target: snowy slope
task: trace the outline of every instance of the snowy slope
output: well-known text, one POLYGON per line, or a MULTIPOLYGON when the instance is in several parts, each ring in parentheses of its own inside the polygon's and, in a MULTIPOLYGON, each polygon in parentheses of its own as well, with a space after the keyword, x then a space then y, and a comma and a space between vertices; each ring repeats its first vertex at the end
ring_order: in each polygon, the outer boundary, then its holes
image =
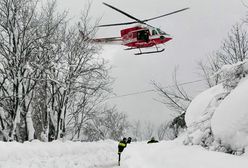
POLYGON ((215 138, 221 140, 221 143, 231 147, 233 149, 237 149, 242 148, 248 145, 248 102, 247 104, 248 96, 248 80, 247 78, 242 80, 237 87, 227 96, 216 110, 213 116, 211 123, 212 128, 215 138))
MULTIPOLYGON (((50 143, 34 142, 21 144, 19 143, 0 143, 0 168, 117 168, 117 147, 117 143, 113 141, 105 141, 89 143, 75 142, 62 142, 57 141, 50 143)), ((239 157, 227 154, 216 152, 210 152, 198 146, 185 146, 176 141, 163 141, 156 144, 146 144, 145 142, 137 143, 131 143, 124 151, 122 155, 122 160, 120 168, 197 168, 235 168, 233 167, 244 168, 248 166, 248 156, 239 156, 239 157)))

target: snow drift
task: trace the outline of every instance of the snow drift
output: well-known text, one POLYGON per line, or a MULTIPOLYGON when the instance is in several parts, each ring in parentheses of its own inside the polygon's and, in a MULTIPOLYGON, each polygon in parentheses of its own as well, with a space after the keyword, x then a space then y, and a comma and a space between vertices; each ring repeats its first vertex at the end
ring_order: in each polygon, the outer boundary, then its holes
POLYGON ((224 90, 222 83, 211 88, 206 90, 195 97, 189 106, 186 112, 185 119, 188 128, 187 131, 186 137, 184 141, 184 144, 192 144, 197 145, 208 146, 212 143, 213 139, 213 138, 211 134, 211 128, 210 124, 212 116, 215 110, 226 95, 228 93, 224 90))
POLYGON ((200 122, 203 120, 204 120, 204 116, 208 113, 208 109, 213 106, 214 102, 218 101, 222 96, 226 94, 226 92, 224 89, 222 83, 204 91, 194 98, 187 109, 185 117, 185 121, 188 127, 195 123, 200 122))
POLYGON ((3 168, 183 168, 228 168, 232 168, 236 167, 241 168, 246 168, 248 164, 248 157, 237 157, 227 154, 218 152, 208 151, 199 146, 186 146, 181 144, 176 141, 164 141, 154 144, 147 144, 146 142, 130 143, 122 153, 121 166, 117 166, 117 142, 108 140, 107 141, 93 142, 68 142, 70 141, 62 142, 58 141, 42 143, 37 141, 24 143, 24 144, 14 142, 6 143, 0 143, 0 167, 3 168))
POLYGON ((63 142, 59 141, 47 142, 42 142, 35 140, 36 141, 22 143, 14 142, 0 142, 0 168, 63 168, 81 168, 96 167, 100 165, 111 165, 116 160, 117 156, 117 142, 110 140, 95 142, 73 142, 69 141, 63 142))
POLYGON ((186 112, 185 118, 188 128, 184 142, 186 144, 200 144, 205 147, 209 148, 213 150, 218 150, 218 148, 222 151, 220 148, 224 147, 228 150, 241 151, 248 146, 248 102, 247 104, 248 96, 248 78, 246 77, 248 73, 248 61, 239 62, 233 65, 224 65, 216 75, 219 75, 223 82, 201 93, 193 99, 186 112))
POLYGON ((223 145, 229 146, 229 144, 232 149, 236 149, 243 148, 248 145, 248 102, 247 104, 248 96, 248 79, 244 79, 244 80, 240 82, 238 86, 227 96, 216 110, 212 118, 211 123, 212 130, 214 134, 216 140, 220 140, 223 145))

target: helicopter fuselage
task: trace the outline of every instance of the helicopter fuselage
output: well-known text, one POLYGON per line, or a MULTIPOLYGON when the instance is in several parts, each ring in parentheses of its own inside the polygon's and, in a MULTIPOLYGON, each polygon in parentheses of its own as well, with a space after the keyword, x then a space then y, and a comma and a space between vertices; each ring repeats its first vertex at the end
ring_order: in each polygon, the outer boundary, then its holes
POLYGON ((140 48, 153 47, 151 46, 162 44, 167 42, 173 38, 168 34, 164 32, 158 28, 153 27, 149 26, 138 25, 133 27, 121 30, 122 45, 124 45, 133 48, 140 48))

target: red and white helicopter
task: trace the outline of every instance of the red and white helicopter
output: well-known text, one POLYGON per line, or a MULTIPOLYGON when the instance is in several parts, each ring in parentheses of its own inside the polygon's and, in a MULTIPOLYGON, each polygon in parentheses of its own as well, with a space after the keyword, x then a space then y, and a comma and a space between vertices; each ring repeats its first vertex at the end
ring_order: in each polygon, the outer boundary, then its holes
POLYGON ((158 45, 163 44, 171 40, 172 38, 171 36, 160 29, 152 26, 146 23, 147 22, 153 20, 170 15, 189 9, 190 8, 185 8, 178 10, 159 16, 143 20, 138 19, 123 11, 117 8, 106 3, 102 3, 105 5, 117 11, 134 20, 135 21, 129 22, 110 24, 100 25, 97 27, 108 27, 113 26, 126 25, 138 23, 136 26, 120 30, 121 37, 98 38, 92 39, 91 38, 91 42, 99 43, 114 44, 119 44, 129 47, 124 50, 126 50, 139 49, 139 53, 135 53, 135 55, 137 55, 155 53, 163 52, 164 48, 159 50, 158 45), (142 52, 141 48, 145 48, 152 47, 155 46, 157 50, 146 52, 142 52))

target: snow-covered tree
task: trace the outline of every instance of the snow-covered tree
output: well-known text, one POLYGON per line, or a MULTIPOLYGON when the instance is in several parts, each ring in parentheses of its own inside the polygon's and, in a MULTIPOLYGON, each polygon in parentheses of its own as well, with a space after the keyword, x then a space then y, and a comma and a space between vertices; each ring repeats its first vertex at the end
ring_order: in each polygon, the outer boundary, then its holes
POLYGON ((238 23, 233 26, 228 36, 222 43, 220 49, 215 52, 211 55, 205 61, 201 61, 198 63, 200 71, 200 76, 204 77, 206 81, 208 87, 211 87, 225 80, 226 76, 221 75, 217 72, 225 65, 232 65, 243 61, 248 58, 248 35, 246 29, 246 25, 241 23, 238 23))
POLYGON ((160 100, 156 100, 166 105, 166 107, 176 113, 175 116, 170 123, 170 128, 174 129, 175 135, 175 137, 177 137, 180 130, 186 127, 184 119, 184 116, 188 106, 190 103, 192 98, 191 97, 180 84, 178 81, 177 76, 177 69, 176 67, 172 77, 174 85, 173 86, 164 88, 159 84, 154 81, 152 83, 155 89, 161 98, 160 100))
POLYGON ((40 27, 42 27, 44 23, 44 19, 41 13, 37 12, 37 8, 38 2, 29 0, 4 0, 0 2, 0 15, 1 19, 0 24, 0 63, 1 95, 1 104, 4 110, 7 114, 8 129, 10 138, 14 138, 19 141, 30 140, 34 139, 34 131, 32 119, 32 115, 33 111, 32 107, 32 103, 34 96, 34 91, 38 81, 45 68, 38 65, 42 65, 41 53, 38 45, 37 44, 45 38, 44 34, 38 34, 40 27))
MULTIPOLYGON (((36 137, 48 140, 56 139, 65 135, 69 129, 75 130, 79 130, 83 123, 90 118, 92 118, 97 111, 96 107, 106 96, 109 91, 110 79, 108 73, 109 68, 104 59, 98 56, 99 47, 82 37, 78 30, 78 27, 68 21, 66 13, 61 13, 56 12, 56 1, 50 1, 43 5, 40 0, 35 1, 31 0, 3 0, 0 4, 0 96, 1 94, 0 104, 4 111, 0 118, 1 125, 5 133, 10 139, 14 139, 18 141, 32 140, 36 137)), ((95 26, 90 26, 88 18, 88 8, 81 17, 81 24, 84 34, 90 36, 94 36, 95 30, 95 26)))

